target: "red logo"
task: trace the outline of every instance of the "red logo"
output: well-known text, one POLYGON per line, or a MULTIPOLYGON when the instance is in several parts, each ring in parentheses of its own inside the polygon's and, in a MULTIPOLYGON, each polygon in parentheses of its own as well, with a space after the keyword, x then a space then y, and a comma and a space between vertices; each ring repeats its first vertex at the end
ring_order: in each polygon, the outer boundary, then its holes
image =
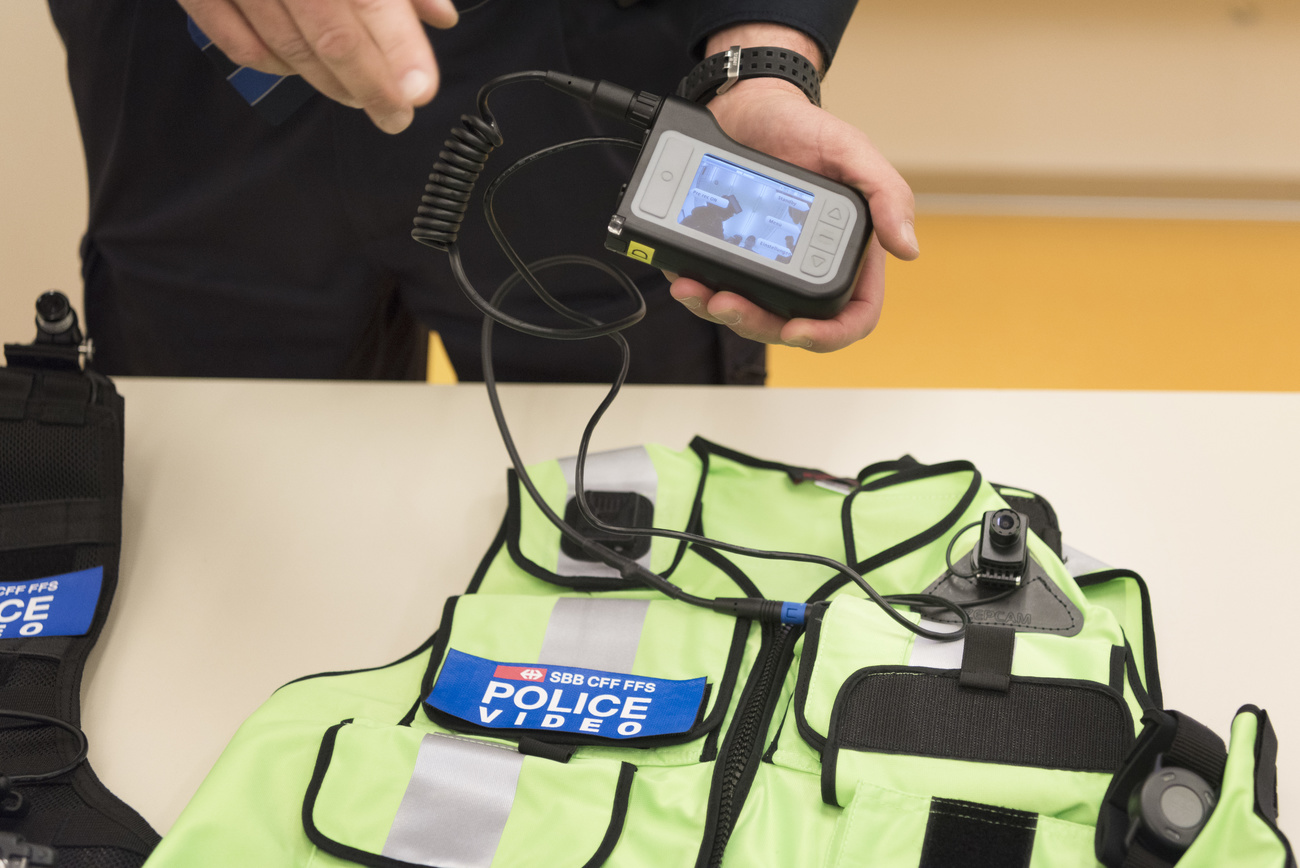
POLYGON ((520 680, 534 682, 540 682, 545 680, 547 670, 543 668, 498 665, 495 671, 494 677, 513 680, 520 680))

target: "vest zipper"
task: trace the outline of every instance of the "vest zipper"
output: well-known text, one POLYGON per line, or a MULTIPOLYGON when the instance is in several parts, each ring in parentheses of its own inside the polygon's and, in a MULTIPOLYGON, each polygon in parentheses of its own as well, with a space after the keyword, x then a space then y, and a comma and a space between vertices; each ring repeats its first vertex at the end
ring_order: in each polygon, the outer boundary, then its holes
POLYGON ((739 711, 725 755, 724 768, 719 780, 718 813, 707 868, 720 866, 743 799, 737 797, 737 791, 750 779, 761 757, 761 742, 778 692, 772 689, 783 667, 782 661, 788 658, 797 627, 779 623, 772 631, 769 649, 763 660, 759 676, 743 708, 739 711))

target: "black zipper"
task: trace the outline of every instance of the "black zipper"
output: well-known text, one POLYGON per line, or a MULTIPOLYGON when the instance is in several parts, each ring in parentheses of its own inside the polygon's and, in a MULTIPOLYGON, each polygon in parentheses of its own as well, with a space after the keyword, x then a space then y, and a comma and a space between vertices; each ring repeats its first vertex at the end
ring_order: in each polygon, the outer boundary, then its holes
POLYGON ((771 631, 769 649, 763 660, 759 675, 739 712, 730 737, 722 772, 718 780, 717 811, 710 855, 705 865, 709 868, 717 868, 721 862, 743 800, 737 798, 737 791, 750 780, 757 763, 756 749, 760 748, 777 691, 772 690, 782 668, 782 662, 789 654, 796 628, 787 624, 779 624, 771 631))

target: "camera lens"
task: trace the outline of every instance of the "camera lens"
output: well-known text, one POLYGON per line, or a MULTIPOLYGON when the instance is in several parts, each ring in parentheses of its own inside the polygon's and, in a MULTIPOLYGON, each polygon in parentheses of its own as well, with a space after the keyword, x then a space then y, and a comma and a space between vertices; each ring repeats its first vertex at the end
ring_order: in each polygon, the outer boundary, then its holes
POLYGON ((1014 548, 1020 536, 1021 522, 1019 514, 1009 508, 996 511, 989 521, 990 540, 995 548, 1002 549, 1014 548))

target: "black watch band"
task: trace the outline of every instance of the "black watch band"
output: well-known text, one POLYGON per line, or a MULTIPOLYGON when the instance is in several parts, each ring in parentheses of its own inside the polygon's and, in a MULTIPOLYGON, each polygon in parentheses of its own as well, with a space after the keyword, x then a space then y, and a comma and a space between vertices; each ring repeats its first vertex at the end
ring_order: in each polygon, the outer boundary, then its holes
POLYGON ((726 92, 737 80, 758 77, 772 77, 788 81, 799 87, 814 105, 820 106, 820 75, 811 61, 792 50, 776 47, 744 48, 733 46, 726 51, 707 57, 690 72, 678 86, 677 96, 698 103, 705 103, 715 95, 726 92))

